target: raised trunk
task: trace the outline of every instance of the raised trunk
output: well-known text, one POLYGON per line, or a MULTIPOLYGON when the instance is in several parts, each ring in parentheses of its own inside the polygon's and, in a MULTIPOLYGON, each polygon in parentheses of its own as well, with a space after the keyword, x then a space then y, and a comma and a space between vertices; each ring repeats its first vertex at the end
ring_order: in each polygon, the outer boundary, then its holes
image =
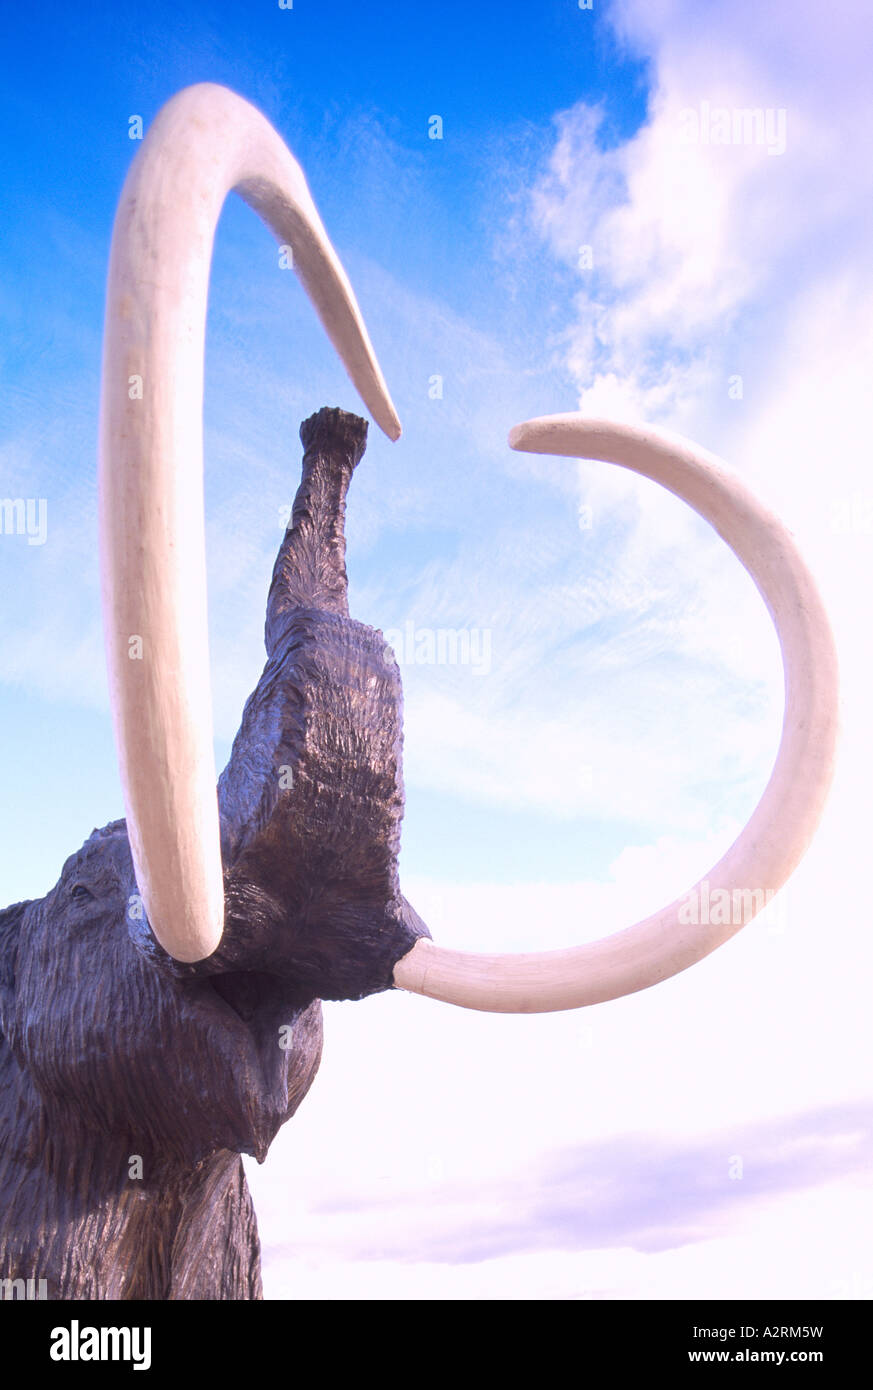
POLYGON ((368 428, 365 420, 335 408, 324 408, 302 423, 299 436, 304 447, 301 483, 294 502, 291 520, 276 560, 268 599, 265 635, 267 654, 272 656, 283 635, 287 621, 299 609, 314 609, 349 617, 344 531, 346 495, 353 471, 365 452, 368 428))

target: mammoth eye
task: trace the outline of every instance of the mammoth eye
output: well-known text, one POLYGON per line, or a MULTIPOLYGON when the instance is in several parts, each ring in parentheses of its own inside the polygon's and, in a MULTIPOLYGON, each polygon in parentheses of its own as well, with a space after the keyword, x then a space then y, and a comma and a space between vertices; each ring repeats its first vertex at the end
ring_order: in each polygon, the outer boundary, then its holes
POLYGON ((74 904, 81 905, 94 900, 94 895, 84 884, 78 883, 72 887, 70 894, 71 899, 74 904))

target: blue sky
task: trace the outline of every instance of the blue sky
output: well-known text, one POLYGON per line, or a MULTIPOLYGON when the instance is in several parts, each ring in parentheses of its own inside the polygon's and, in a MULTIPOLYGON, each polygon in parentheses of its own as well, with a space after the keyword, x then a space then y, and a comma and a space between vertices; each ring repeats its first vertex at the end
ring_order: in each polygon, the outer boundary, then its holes
MULTIPOLYGON (((709 530, 671 497, 604 465, 525 457, 506 448, 508 428, 527 417, 567 409, 664 424, 728 459, 792 526, 822 585, 844 657, 846 753, 824 829, 774 919, 662 989, 582 1015, 538 1020, 487 1020, 396 996, 327 1009, 328 1052, 318 1084, 254 1181, 273 1295, 377 1287, 387 1296, 501 1296, 651 1296, 653 1258, 670 1296, 742 1293, 755 1277, 765 1297, 793 1278, 798 1296, 838 1296, 872 1279, 851 1234, 870 1206, 854 1159, 862 1098, 869 1097, 863 958, 855 927, 870 806, 867 707, 871 509, 864 438, 872 272, 865 207, 870 191, 863 15, 824 15, 816 5, 624 0, 582 12, 571 0, 429 7, 296 1, 292 11, 263 4, 44 6, 0 15, 0 175, 5 194, 0 270, 0 496, 46 499, 46 544, 0 535, 0 704, 4 781, 0 866, 4 902, 43 893, 89 830, 122 813, 103 667, 96 543, 96 440, 104 285, 114 207, 133 154, 129 117, 148 123, 173 92, 194 81, 222 81, 261 108, 302 163, 326 227, 351 278, 405 430, 392 445, 375 428, 349 497, 348 557, 353 615, 382 629, 487 633, 487 662, 437 666, 405 659, 407 810, 401 868, 407 894, 445 944, 504 950, 568 944, 633 921, 688 885, 731 841, 763 789, 778 739, 782 707, 778 647, 752 584, 709 530), (554 1236, 555 1216, 522 1199, 587 1152, 594 1173, 610 1168, 609 1213, 632 1207, 638 1229, 669 1229, 657 1250, 626 1240, 631 1216, 598 1224, 600 1244, 554 1236), (785 113, 785 148, 682 142, 680 114, 705 104, 785 113), (430 1236, 408 1216, 427 1207, 453 1220, 450 1265, 478 1268, 449 1285, 430 1236), (658 1171, 707 1196, 677 1210, 637 1168, 640 1147, 658 1171), (780 1128, 811 1146, 802 1193, 780 1157, 780 1128), (756 1152, 768 1182, 728 1180, 727 1156, 756 1152), (386 1183, 394 1198, 377 1259, 367 1219, 386 1183), (754 1222, 787 1251, 762 1274, 754 1222), (809 1268, 788 1252, 802 1206, 809 1229, 809 1268), (344 1194, 357 1205, 346 1226, 322 1212, 344 1194), (498 1209, 475 1220, 485 1180, 494 1181, 498 1209), (355 1183, 331 1154, 356 1146, 355 1183), (481 1232, 498 1230, 501 1249, 483 1258, 481 1232), (528 1216, 516 1238, 505 1211, 521 1204, 528 1216), (427 138, 431 115, 443 117, 443 140, 427 138)), ((231 198, 218 229, 210 292, 205 403, 206 495, 216 756, 221 766, 261 664, 266 586, 299 465, 298 422, 324 403, 364 412, 292 274, 279 268, 274 242, 250 210, 231 198)))
MULTIPOLYGON (((494 24, 471 23, 463 5, 442 7, 438 18, 385 5, 382 15, 350 5, 325 7, 192 9, 181 23, 177 7, 96 7, 74 21, 63 5, 5 20, 2 121, 7 208, 4 230, 4 393, 11 435, 41 441, 22 451, 24 476, 19 484, 15 452, 7 463, 8 495, 47 496, 52 531, 83 542, 76 557, 91 607, 78 585, 54 640, 66 649, 46 676, 46 694, 106 706, 93 619, 96 577, 93 544, 81 532, 93 510, 93 460, 104 281, 114 204, 135 146, 127 136, 131 113, 148 122, 169 94, 195 80, 224 81, 259 105, 288 139, 302 163, 331 236, 348 264, 375 336, 381 315, 389 319, 379 349, 407 426, 408 445, 371 491, 412 483, 423 466, 448 482, 447 465, 477 477, 462 431, 471 398, 485 385, 507 404, 491 448, 497 458, 519 407, 508 404, 521 383, 528 415, 551 407, 548 329, 530 359, 515 349, 522 327, 535 322, 545 274, 530 262, 519 276, 516 259, 499 247, 526 169, 502 177, 519 156, 526 167, 548 143, 554 96, 550 82, 525 79, 530 56, 568 102, 580 87, 602 90, 617 48, 608 28, 562 9, 533 24, 526 6, 495 7, 494 24), (413 343, 414 301, 395 315, 378 298, 391 298, 395 267, 402 266, 404 293, 427 300, 431 320, 413 343), (92 667, 87 691, 71 689, 63 673, 68 656, 92 667), (508 344, 510 374, 486 362, 496 338, 508 344), (443 403, 430 402, 426 385, 435 371, 450 382, 443 403), (343 32, 326 78, 318 74, 335 23, 343 32), (427 122, 439 95, 445 139, 428 140, 427 122), (450 315, 484 328, 455 344, 450 315), (369 304, 357 264, 366 265, 373 284, 369 304)), ((206 405, 211 499, 258 492, 248 477, 234 477, 232 433, 250 436, 255 423, 275 464, 286 463, 269 520, 293 493, 297 423, 323 398, 356 408, 356 397, 315 329, 298 286, 276 278, 275 250, 251 211, 231 199, 219 233, 213 281, 206 405), (321 367, 322 395, 300 386, 298 336, 321 367), (271 309, 274 338, 264 334, 261 308, 271 309)), ((56 752, 67 771, 58 809, 59 834, 68 836, 71 810, 84 830, 107 815, 107 796, 119 805, 112 760, 96 757, 108 726, 77 710, 77 735, 56 752)), ((461 527, 442 483, 439 514, 423 490, 413 501, 418 514, 393 529, 392 556, 416 572, 457 544, 461 527)), ((626 59, 623 84, 608 101, 604 141, 627 134, 645 115, 643 66, 626 59)), ((19 686, 15 718, 22 750, 38 745, 55 718, 19 686)), ((61 566, 44 588, 45 558, 32 552, 30 569, 14 566, 6 592, 36 587, 50 609, 61 566)), ((252 663, 228 697, 218 754, 223 757, 259 659, 252 643, 252 663)), ((433 816, 454 828, 457 856, 490 827, 448 816, 438 793, 433 816)), ((353 515, 350 528, 352 582, 384 567, 384 553, 356 556, 353 515)), ((459 500, 468 511, 486 504, 505 469, 459 500)), ((23 894, 33 892, 20 851, 9 854, 23 894)), ((266 578, 275 534, 257 537, 266 578)), ((422 803, 418 839, 427 842, 430 819, 422 803)), ((391 452, 374 436, 368 462, 391 452)), ((50 880, 62 841, 53 841, 47 869, 50 880)), ((523 830, 509 818, 506 834, 517 842, 523 830)), ((22 752, 21 780, 29 781, 28 754, 22 752)), ((250 629, 256 634, 261 615, 253 604, 250 629)), ((541 852, 549 853, 549 829, 539 836, 541 852)), ((17 796, 15 818, 20 823, 26 797, 17 796)), ((572 404, 572 385, 564 379, 564 403, 572 404)), ((374 611, 372 621, 387 627, 391 618, 374 611)), ((33 808, 46 834, 44 804, 33 808)), ((558 845, 553 870, 568 858, 558 845)))

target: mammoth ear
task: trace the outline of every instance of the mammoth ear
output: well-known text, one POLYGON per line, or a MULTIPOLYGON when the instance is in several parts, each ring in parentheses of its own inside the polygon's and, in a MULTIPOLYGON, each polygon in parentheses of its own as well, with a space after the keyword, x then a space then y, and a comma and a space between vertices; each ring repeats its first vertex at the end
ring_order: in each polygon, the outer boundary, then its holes
POLYGON ((0 910, 0 1033, 7 1034, 8 1030, 7 1018, 15 987, 15 968, 17 956, 20 929, 25 911, 30 905, 30 901, 24 901, 0 910))

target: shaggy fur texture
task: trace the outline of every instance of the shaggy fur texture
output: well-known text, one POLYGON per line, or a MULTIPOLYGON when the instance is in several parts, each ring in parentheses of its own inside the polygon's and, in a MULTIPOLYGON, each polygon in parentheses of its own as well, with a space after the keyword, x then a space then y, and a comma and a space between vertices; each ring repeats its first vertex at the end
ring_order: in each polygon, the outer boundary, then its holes
POLYGON ((276 1133, 301 1102, 318 1070, 322 1040, 320 999, 356 999, 391 986, 393 965, 426 930, 399 892, 397 864, 403 803, 400 678, 382 635, 348 618, 344 530, 345 492, 366 445, 366 422, 338 410, 322 410, 302 425, 303 478, 275 567, 266 618, 267 666, 246 708, 219 791, 226 906, 226 930, 215 956, 194 966, 173 962, 153 938, 139 903, 124 821, 99 829, 65 865, 58 884, 45 898, 0 911, 0 1279, 46 1279, 49 1298, 237 1299, 261 1297, 258 1232, 239 1153, 263 1159, 276 1133))

